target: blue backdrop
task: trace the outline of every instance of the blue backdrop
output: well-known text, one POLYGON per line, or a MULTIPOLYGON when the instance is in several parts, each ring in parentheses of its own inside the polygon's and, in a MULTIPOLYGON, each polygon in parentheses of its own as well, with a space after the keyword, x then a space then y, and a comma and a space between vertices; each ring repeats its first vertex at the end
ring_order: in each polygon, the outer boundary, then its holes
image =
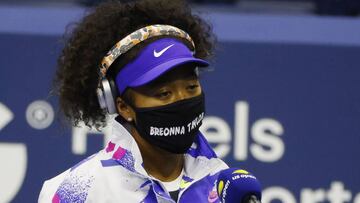
MULTIPOLYGON (((360 203, 360 90, 360 24, 358 19, 344 18, 330 18, 307 16, 269 16, 215 13, 203 15, 214 24, 214 30, 220 39, 216 58, 212 64, 214 71, 202 75, 202 81, 206 94, 208 114, 202 128, 217 153, 230 165, 250 170, 261 180, 263 187, 263 202, 304 203, 327 202, 335 203, 348 202, 360 203)), ((51 81, 55 71, 57 57, 61 49, 60 37, 66 24, 81 17, 83 12, 82 8, 28 8, 0 7, 0 163, 0 202, 36 202, 43 181, 56 175, 102 148, 105 136, 79 128, 69 129, 62 126, 57 117, 57 98, 50 97, 51 81)))

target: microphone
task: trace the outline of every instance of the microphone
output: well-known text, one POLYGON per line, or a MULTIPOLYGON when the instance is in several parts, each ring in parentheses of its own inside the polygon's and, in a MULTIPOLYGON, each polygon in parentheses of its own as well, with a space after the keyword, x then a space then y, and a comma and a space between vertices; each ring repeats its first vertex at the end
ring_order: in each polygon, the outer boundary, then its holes
POLYGON ((260 183, 255 176, 245 170, 240 169, 236 168, 231 168, 220 171, 216 184, 217 192, 221 203, 261 203, 261 187, 260 183))

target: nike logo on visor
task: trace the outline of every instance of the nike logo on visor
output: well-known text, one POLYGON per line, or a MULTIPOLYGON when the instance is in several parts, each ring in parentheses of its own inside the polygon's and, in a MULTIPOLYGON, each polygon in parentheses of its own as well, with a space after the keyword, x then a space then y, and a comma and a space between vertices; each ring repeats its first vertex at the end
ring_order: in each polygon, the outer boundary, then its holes
POLYGON ((170 48, 175 45, 173 44, 165 48, 159 52, 158 53, 155 49, 154 51, 154 55, 157 59, 159 57, 170 48))

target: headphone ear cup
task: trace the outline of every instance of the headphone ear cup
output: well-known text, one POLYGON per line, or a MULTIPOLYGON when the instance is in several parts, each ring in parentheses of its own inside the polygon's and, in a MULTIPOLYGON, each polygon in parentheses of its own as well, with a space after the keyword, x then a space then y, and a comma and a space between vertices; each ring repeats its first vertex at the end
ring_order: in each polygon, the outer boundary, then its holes
POLYGON ((118 90, 116 85, 114 81, 115 80, 109 79, 108 79, 110 86, 110 90, 111 88, 112 95, 114 99, 114 103, 116 103, 115 99, 118 97, 118 90))
POLYGON ((97 90, 97 95, 99 103, 101 109, 107 109, 105 98, 104 93, 102 87, 98 87, 97 90))
POLYGON ((115 105, 115 101, 114 99, 116 96, 116 86, 110 87, 112 86, 108 79, 107 78, 103 78, 101 81, 100 86, 97 90, 98 99, 100 106, 102 109, 106 109, 109 114, 113 114, 117 113, 115 105), (113 94, 113 91, 115 91, 115 94, 113 94))

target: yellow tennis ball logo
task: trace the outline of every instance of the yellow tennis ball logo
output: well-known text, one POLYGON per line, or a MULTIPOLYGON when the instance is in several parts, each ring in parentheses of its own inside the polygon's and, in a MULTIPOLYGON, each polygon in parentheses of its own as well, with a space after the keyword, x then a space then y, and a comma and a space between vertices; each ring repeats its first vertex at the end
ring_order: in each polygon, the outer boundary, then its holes
POLYGON ((184 180, 181 180, 180 184, 180 188, 183 189, 187 187, 192 183, 184 180))
POLYGON ((222 192, 224 187, 224 182, 221 180, 218 185, 218 189, 217 187, 218 191, 219 196, 222 192))
POLYGON ((246 175, 250 173, 245 170, 239 169, 240 170, 236 170, 231 174, 245 174, 246 175))

